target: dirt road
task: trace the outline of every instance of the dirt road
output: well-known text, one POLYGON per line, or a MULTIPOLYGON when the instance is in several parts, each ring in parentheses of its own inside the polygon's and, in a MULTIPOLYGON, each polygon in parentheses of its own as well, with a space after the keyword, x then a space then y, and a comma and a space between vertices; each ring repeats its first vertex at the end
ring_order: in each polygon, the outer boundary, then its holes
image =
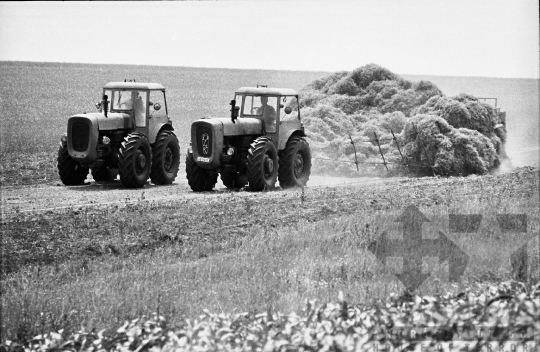
MULTIPOLYGON (((103 206, 111 204, 127 204, 142 201, 162 201, 203 197, 209 196, 209 194, 195 193, 191 190, 184 176, 180 174, 172 185, 164 186, 156 186, 152 184, 147 184, 141 189, 125 189, 119 180, 110 183, 100 184, 90 181, 84 186, 65 186, 59 182, 37 185, 3 187, 1 191, 1 206, 3 219, 8 219, 21 212, 39 212, 74 207, 103 206)), ((308 188, 323 187, 336 187, 353 184, 364 184, 385 182, 385 178, 348 178, 317 176, 312 176, 308 183, 308 188)), ((219 180, 213 194, 220 194, 228 191, 219 180)))

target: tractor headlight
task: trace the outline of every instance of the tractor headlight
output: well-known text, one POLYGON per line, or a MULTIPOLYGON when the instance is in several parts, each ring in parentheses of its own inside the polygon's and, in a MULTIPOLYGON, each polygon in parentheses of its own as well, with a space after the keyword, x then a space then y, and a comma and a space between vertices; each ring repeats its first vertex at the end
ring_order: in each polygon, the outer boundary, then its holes
POLYGON ((235 152, 233 147, 229 147, 226 152, 226 153, 228 156, 232 156, 234 153, 235 152))
POLYGON ((61 142, 63 143, 67 143, 67 133, 64 133, 61 137, 61 142))
POLYGON ((192 149, 191 142, 190 144, 187 148, 187 152, 188 154, 192 154, 192 149))
POLYGON ((110 143, 110 138, 109 138, 106 136, 104 136, 102 140, 103 144, 105 145, 109 145, 110 143))

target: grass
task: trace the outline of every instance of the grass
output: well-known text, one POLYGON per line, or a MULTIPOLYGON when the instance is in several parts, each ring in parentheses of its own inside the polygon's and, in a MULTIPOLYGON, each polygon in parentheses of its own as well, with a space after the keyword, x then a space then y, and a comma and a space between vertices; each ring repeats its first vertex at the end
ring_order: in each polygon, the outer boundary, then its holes
POLYGON ((114 329, 125 321, 155 312, 166 317, 172 325, 199 315, 203 311, 234 313, 272 311, 288 313, 301 311, 306 299, 317 299, 321 302, 333 301, 340 290, 348 302, 365 304, 403 292, 403 287, 392 273, 400 268, 399 260, 382 265, 366 248, 384 229, 399 237, 400 225, 394 221, 408 203, 417 205, 431 220, 422 230, 431 236, 441 229, 469 254, 470 261, 464 276, 458 283, 449 283, 447 265, 438 263, 436 259, 424 259, 423 268, 432 275, 416 292, 420 295, 434 295, 446 292, 460 293, 474 282, 507 280, 512 278, 509 262, 510 253, 531 238, 524 234, 502 234, 494 218, 500 212, 528 214, 529 233, 537 230, 540 218, 537 213, 538 195, 529 191, 539 185, 538 170, 524 170, 517 173, 496 176, 438 179, 401 179, 371 187, 361 186, 333 189, 305 189, 303 197, 300 191, 271 192, 258 195, 241 193, 217 194, 188 202, 143 202, 114 208, 51 212, 39 216, 21 214, 4 225, 4 255, 7 263, 16 263, 2 279, 2 340, 33 336, 43 332, 63 330, 67 335, 83 326, 88 330, 114 329), (478 234, 451 234, 448 230, 448 213, 484 213, 484 220, 478 234))

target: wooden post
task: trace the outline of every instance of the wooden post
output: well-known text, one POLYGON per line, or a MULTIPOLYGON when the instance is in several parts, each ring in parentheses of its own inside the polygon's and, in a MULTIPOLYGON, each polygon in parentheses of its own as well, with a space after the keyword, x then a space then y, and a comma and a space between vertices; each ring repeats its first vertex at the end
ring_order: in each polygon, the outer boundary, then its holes
POLYGON ((400 147, 397 138, 396 138, 394 133, 392 129, 390 129, 391 131, 392 137, 393 135, 393 140, 395 141, 398 151, 401 157, 403 163, 406 165, 408 173, 410 173, 409 166, 407 162, 405 160, 400 149, 400 147))
POLYGON ((357 170, 358 171, 359 171, 357 155, 357 153, 354 142, 351 135, 349 134, 348 133, 351 142, 350 142, 352 145, 354 150, 355 158, 355 162, 357 170))
POLYGON ((374 132, 375 140, 378 146, 378 148, 383 160, 383 163, 387 171, 388 171, 387 163, 386 163, 382 150, 380 146, 378 136, 377 138, 376 132, 374 132))

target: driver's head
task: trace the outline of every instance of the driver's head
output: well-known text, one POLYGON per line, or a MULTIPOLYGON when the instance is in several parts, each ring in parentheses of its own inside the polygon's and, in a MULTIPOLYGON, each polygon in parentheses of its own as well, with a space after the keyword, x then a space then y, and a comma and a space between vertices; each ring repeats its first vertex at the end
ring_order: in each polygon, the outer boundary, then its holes
POLYGON ((261 96, 261 103, 262 105, 266 105, 268 100, 268 97, 264 96, 261 96))
POLYGON ((132 91, 131 94, 132 98, 135 99, 138 97, 138 92, 136 91, 132 91))

